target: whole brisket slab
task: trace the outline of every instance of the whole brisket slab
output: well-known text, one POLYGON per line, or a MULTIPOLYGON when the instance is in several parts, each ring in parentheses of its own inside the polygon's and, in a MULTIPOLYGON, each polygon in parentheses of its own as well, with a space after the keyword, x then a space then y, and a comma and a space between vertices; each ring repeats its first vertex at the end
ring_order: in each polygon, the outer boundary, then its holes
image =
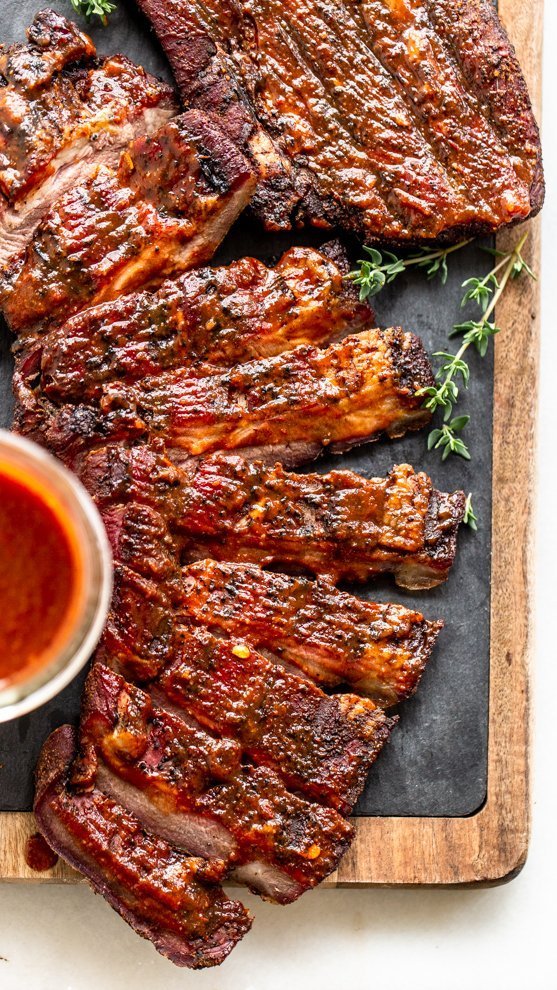
POLYGON ((225 128, 240 140, 259 168, 260 180, 253 207, 268 228, 288 229, 291 225, 342 226, 367 239, 405 243, 435 239, 454 240, 466 234, 486 233, 523 220, 541 208, 544 192, 539 135, 520 65, 490 0, 251 0, 244 4, 231 0, 138 0, 168 56, 184 103, 219 115, 225 128))

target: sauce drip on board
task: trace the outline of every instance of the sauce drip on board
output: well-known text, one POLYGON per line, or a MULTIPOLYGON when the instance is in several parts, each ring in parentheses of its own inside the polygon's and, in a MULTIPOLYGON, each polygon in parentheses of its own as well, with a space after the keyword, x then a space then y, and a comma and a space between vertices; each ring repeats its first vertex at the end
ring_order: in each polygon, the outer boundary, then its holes
POLYGON ((32 677, 56 657, 72 635, 78 621, 83 599, 83 581, 81 552, 70 521, 60 500, 35 477, 9 465, 0 465, 0 690, 32 677))
POLYGON ((38 872, 43 872, 54 867, 58 861, 58 856, 50 847, 40 833, 35 833, 27 839, 25 853, 25 859, 28 866, 32 869, 38 872))

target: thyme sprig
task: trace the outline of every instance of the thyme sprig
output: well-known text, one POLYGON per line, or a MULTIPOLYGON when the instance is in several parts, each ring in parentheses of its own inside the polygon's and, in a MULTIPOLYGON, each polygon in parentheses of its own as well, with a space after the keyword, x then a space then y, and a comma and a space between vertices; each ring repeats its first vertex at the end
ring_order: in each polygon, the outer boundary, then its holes
POLYGON ((82 14, 89 20, 94 16, 99 17, 105 27, 108 22, 108 17, 116 8, 116 3, 111 2, 111 0, 70 0, 72 6, 77 13, 82 14))
MULTIPOLYGON (((428 450, 440 450, 443 461, 453 454, 470 461, 470 451, 460 435, 470 421, 469 415, 452 416, 462 387, 468 387, 471 369, 464 357, 468 349, 474 347, 482 359, 487 354, 490 339, 501 331, 493 318, 495 310, 509 282, 524 273, 536 280, 536 275, 524 258, 522 253, 528 236, 527 232, 510 251, 504 251, 483 248, 498 260, 486 276, 469 278, 463 284, 464 294, 461 301, 461 308, 474 303, 480 308, 479 318, 455 324, 449 336, 462 335, 461 347, 455 354, 445 351, 436 352, 434 356, 443 360, 435 375, 435 385, 419 390, 424 398, 424 406, 434 414, 439 408, 444 412, 442 425, 432 430, 428 437, 428 450)), ((360 290, 360 300, 364 301, 378 293, 401 273, 410 267, 425 268, 429 280, 439 275, 444 286, 448 275, 447 257, 468 244, 471 240, 464 240, 449 248, 431 249, 425 248, 403 260, 391 252, 370 247, 363 247, 368 257, 357 262, 360 267, 347 275, 360 290)), ((478 520, 472 504, 472 494, 468 494, 463 520, 473 531, 477 530, 478 520)))
POLYGON ((448 277, 448 257, 468 244, 471 239, 466 239, 448 248, 431 249, 425 247, 415 254, 403 259, 386 250, 381 251, 373 247, 363 246, 368 257, 357 261, 359 268, 350 272, 348 276, 360 290, 360 301, 362 302, 377 294, 388 284, 392 283, 399 274, 412 267, 425 268, 428 279, 432 279, 439 275, 444 286, 448 277))
POLYGON ((463 284, 465 293, 462 299, 462 308, 471 302, 476 303, 482 312, 479 318, 454 325, 450 336, 462 335, 462 344, 455 355, 444 351, 435 353, 434 357, 441 357, 443 361, 436 374, 436 384, 421 390, 424 400, 424 406, 433 413, 439 409, 443 410, 443 426, 430 432, 427 449, 441 449, 443 461, 452 453, 470 460, 470 453, 464 441, 458 435, 470 421, 468 416, 451 417, 459 396, 460 387, 467 387, 470 379, 470 368, 464 357, 470 346, 475 347, 482 358, 486 356, 490 339, 501 330, 491 319, 510 279, 517 279, 524 271, 529 277, 537 278, 523 257, 522 252, 529 233, 525 233, 510 252, 496 252, 498 262, 484 278, 469 278, 463 284))

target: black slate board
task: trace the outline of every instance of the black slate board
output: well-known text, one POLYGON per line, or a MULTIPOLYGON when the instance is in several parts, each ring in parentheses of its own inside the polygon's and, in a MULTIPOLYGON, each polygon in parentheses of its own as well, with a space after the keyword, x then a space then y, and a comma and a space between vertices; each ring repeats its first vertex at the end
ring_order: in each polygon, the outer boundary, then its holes
MULTIPOLYGON (((444 618, 446 625, 416 697, 401 707, 401 722, 375 767, 356 813, 377 816, 468 816, 480 808, 486 797, 487 768, 490 588, 493 364, 491 355, 483 360, 471 355, 472 381, 460 408, 473 414, 465 435, 474 456, 471 464, 454 457, 442 464, 438 454, 426 452, 426 431, 393 443, 377 443, 339 457, 318 461, 318 471, 340 465, 368 476, 382 475, 394 464, 406 461, 430 473, 438 488, 474 490, 474 505, 481 521, 479 533, 462 532, 457 560, 448 583, 433 591, 416 594, 405 593, 386 580, 360 590, 364 597, 396 601, 419 608, 429 618, 444 618)), ((447 332, 460 318, 461 283, 465 278, 489 271, 489 256, 473 245, 451 258, 449 280, 444 290, 438 282, 428 283, 421 274, 403 275, 375 300, 379 326, 400 325, 421 335, 430 353, 447 348, 447 332)), ((83 675, 47 706, 15 723, 0 726, 0 810, 23 811, 31 808, 33 770, 41 743, 55 726, 77 719, 83 675)), ((121 0, 108 28, 90 28, 101 52, 122 51, 157 74, 170 78, 166 62, 132 3, 121 0)), ((240 221, 221 248, 216 261, 225 262, 249 253, 269 261, 291 244, 318 244, 326 238, 313 232, 290 235, 266 235, 248 221, 240 221)), ((22 39, 25 29, 40 6, 38 0, 3 0, 0 12, 0 38, 4 43, 22 39)), ((9 426, 11 414, 9 345, 5 328, 0 328, 0 426, 9 426)), ((50 6, 71 16, 70 0, 53 0, 50 6)))

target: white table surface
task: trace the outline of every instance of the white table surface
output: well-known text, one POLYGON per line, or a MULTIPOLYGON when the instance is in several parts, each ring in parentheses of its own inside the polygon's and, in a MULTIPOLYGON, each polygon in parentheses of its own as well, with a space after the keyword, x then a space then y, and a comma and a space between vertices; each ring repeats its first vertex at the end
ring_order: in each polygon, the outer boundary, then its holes
POLYGON ((542 219, 544 237, 541 386, 538 462, 539 488, 537 531, 537 638, 534 681, 535 725, 533 835, 528 862, 520 875, 508 885, 488 890, 416 890, 314 891, 289 908, 270 906, 250 896, 242 897, 255 915, 253 931, 218 970, 195 973, 177 969, 137 937, 89 888, 49 885, 0 884, 0 990, 157 990, 194 987, 203 990, 343 990, 387 985, 392 990, 555 990, 557 984, 555 891, 557 883, 556 848, 557 660, 553 629, 556 612, 556 509, 555 422, 557 370, 557 202, 555 193, 557 176, 557 3, 546 0, 545 116, 544 143, 549 194, 542 219))

